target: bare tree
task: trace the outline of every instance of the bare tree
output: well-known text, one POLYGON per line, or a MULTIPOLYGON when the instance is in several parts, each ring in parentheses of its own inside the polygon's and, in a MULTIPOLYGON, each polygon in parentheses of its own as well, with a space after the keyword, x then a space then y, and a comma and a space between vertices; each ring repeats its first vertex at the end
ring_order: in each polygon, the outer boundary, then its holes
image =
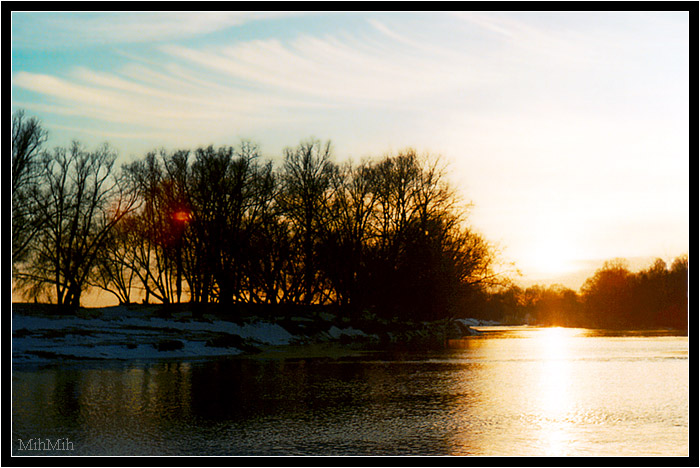
POLYGON ((192 211, 191 240, 190 282, 196 292, 196 298, 207 303, 213 292, 213 279, 218 284, 218 300, 223 303, 231 303, 234 297, 240 290, 240 253, 243 249, 241 231, 249 170, 253 156, 246 156, 233 160, 233 147, 224 147, 217 149, 210 147, 195 150, 195 160, 192 166, 192 180, 189 193, 192 211))
POLYGON ((77 141, 68 148, 58 148, 42 157, 38 186, 34 194, 37 211, 43 222, 30 244, 29 260, 18 276, 18 281, 34 298, 43 293, 54 297, 57 304, 79 307, 81 295, 88 286, 90 277, 112 229, 134 207, 134 198, 124 190, 112 171, 116 154, 106 145, 92 152, 86 151, 77 141))
POLYGON ((328 207, 332 193, 331 188, 331 179, 337 169, 331 160, 331 142, 323 144, 317 140, 310 140, 301 143, 295 148, 285 148, 284 153, 284 165, 282 173, 282 189, 280 193, 280 203, 283 214, 291 223, 294 242, 299 250, 299 261, 303 266, 303 286, 301 303, 310 304, 327 292, 319 275, 318 263, 315 257, 321 232, 324 227, 325 213, 328 207))
POLYGON ((24 259, 30 243, 41 224, 34 205, 35 198, 32 193, 35 189, 40 167, 39 162, 40 151, 48 136, 47 132, 36 117, 27 118, 23 109, 13 113, 12 123, 12 250, 13 266, 24 259))
POLYGON ((135 288, 134 284, 138 277, 138 270, 132 267, 133 263, 129 261, 134 245, 133 237, 136 232, 135 225, 136 217, 125 216, 120 222, 116 224, 105 240, 101 255, 96 260, 96 270, 90 285, 104 290, 116 296, 120 304, 127 304, 131 303, 133 292, 135 288))
POLYGON ((262 219, 259 228, 251 239, 251 254, 248 259, 250 265, 249 270, 250 290, 255 302, 271 304, 296 302, 302 295, 303 265, 297 261, 294 250, 290 224, 273 208, 272 213, 262 219))
MULTIPOLYGON (((176 285, 177 267, 175 246, 177 241, 181 241, 181 232, 174 232, 173 215, 177 209, 176 203, 182 202, 184 188, 174 188, 178 178, 172 177, 180 165, 169 162, 175 155, 162 150, 148 153, 144 159, 132 163, 124 167, 129 183, 140 200, 139 208, 130 222, 130 239, 124 259, 136 273, 145 295, 144 302, 149 302, 152 298, 163 303, 170 303, 176 301, 176 285)), ((184 159, 184 153, 181 153, 179 159, 184 159)))
POLYGON ((384 314, 405 314, 410 311, 414 318, 433 319, 457 313, 466 296, 472 295, 476 290, 498 281, 498 276, 494 271, 494 252, 490 245, 466 226, 466 204, 461 202, 446 180, 446 169, 440 159, 429 155, 419 156, 412 148, 378 161, 371 168, 372 190, 375 202, 370 221, 373 234, 366 243, 368 251, 365 285, 363 289, 369 294, 368 302, 384 314))
POLYGON ((326 228, 323 233, 320 260, 322 268, 329 280, 338 303, 344 306, 351 306, 356 309, 363 307, 363 292, 369 286, 362 283, 367 278, 366 265, 368 248, 373 236, 371 222, 376 203, 376 194, 373 189, 372 167, 367 163, 356 166, 348 163, 339 168, 331 180, 333 194, 326 217, 326 228))

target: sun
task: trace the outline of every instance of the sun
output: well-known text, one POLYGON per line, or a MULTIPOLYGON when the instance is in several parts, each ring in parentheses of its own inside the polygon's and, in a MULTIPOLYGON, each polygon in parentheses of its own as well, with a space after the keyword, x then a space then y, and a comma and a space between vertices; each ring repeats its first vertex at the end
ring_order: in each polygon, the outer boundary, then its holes
POLYGON ((540 239, 532 248, 527 264, 528 268, 534 273, 540 275, 555 275, 567 273, 573 270, 573 259, 575 251, 573 246, 565 239, 557 238, 540 239))
POLYGON ((556 255, 548 255, 537 260, 534 265, 539 273, 554 274, 564 273, 568 271, 569 267, 568 263, 564 257, 556 255))

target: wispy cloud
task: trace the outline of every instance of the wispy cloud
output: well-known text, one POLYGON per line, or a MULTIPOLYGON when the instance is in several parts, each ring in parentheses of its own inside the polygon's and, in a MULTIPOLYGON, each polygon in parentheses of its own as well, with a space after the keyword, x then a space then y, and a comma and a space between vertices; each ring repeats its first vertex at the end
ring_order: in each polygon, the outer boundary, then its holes
POLYGON ((156 133, 150 130, 147 131, 123 132, 96 130, 87 129, 83 127, 77 127, 54 124, 49 125, 50 130, 58 130, 70 133, 72 135, 88 135, 102 139, 133 140, 135 139, 158 143, 171 136, 169 133, 156 133))
MULTIPOLYGON (((68 78, 59 78, 49 75, 20 72, 14 76, 14 85, 43 95, 53 103, 51 110, 58 114, 79 116, 107 123, 125 124, 146 128, 179 132, 185 129, 193 133, 211 126, 211 122, 225 122, 233 127, 243 121, 250 123, 274 119, 270 105, 264 105, 263 100, 241 95, 234 90, 214 96, 207 87, 191 87, 190 92, 183 92, 182 80, 173 79, 170 83, 159 83, 158 87, 151 84, 78 67, 68 78)), ((105 131, 110 131, 110 127, 102 125, 105 131)))
POLYGON ((115 71, 102 71, 82 66, 62 75, 18 71, 13 78, 13 86, 41 95, 53 105, 54 112, 66 115, 76 115, 107 122, 136 125, 159 130, 187 131, 212 130, 211 122, 225 122, 230 126, 248 128, 254 124, 265 124, 287 118, 293 113, 295 119, 301 119, 309 109, 392 105, 396 109, 414 105, 415 101, 488 80, 488 73, 475 74, 474 61, 458 50, 442 50, 442 55, 449 53, 456 60, 444 60, 428 43, 422 47, 375 21, 372 25, 383 33, 369 41, 354 35, 342 34, 318 37, 304 34, 287 41, 276 39, 254 40, 200 48, 171 44, 160 45, 160 57, 144 59, 132 53, 122 55, 128 62, 115 71))
POLYGON ((531 60, 541 59, 566 63, 570 65, 585 66, 595 61, 598 57, 595 53, 601 45, 606 44, 606 40, 600 40, 589 34, 578 34, 573 27, 569 30, 552 28, 551 24, 546 27, 538 26, 519 18, 504 14, 493 14, 477 12, 451 12, 452 16, 490 33, 516 50, 527 52, 526 59, 531 60))
POLYGON ((14 47, 34 49, 54 49, 102 45, 173 40, 205 34, 254 21, 277 18, 295 13, 287 12, 204 12, 114 12, 92 13, 42 12, 13 12, 12 34, 14 47))
MULTIPOLYGON (((67 71, 41 72, 16 71, 12 85, 40 97, 55 114, 87 117, 94 128, 103 121, 106 131, 115 131, 110 125, 115 124, 185 134, 215 136, 232 128, 244 132, 288 121, 297 123, 325 111, 402 113, 436 128, 432 132, 451 127, 460 139, 463 132, 452 123, 486 109, 498 113, 508 109, 520 119, 525 112, 532 119, 538 112, 550 115, 561 112, 562 98, 583 107, 594 99, 606 106, 600 88, 591 86, 605 70, 600 46, 594 48, 577 34, 527 22, 516 16, 481 13, 454 13, 441 19, 451 19, 450 41, 441 40, 430 31, 413 32, 399 22, 368 17, 364 27, 320 33, 307 32, 260 39, 210 42, 165 41, 145 51, 126 46, 117 52, 121 65, 111 70, 85 64, 67 71), (476 31, 489 31, 477 41, 473 40, 476 31), (450 117, 459 108, 458 115, 450 117)), ((75 37, 102 33, 106 41, 147 37, 172 38, 180 34, 197 34, 283 13, 188 13, 186 22, 181 14, 123 14, 38 17, 42 21, 54 22, 50 28, 62 30, 82 20, 75 37)), ((494 117, 480 113, 480 120, 494 117)))
POLYGON ((268 88, 279 92, 312 98, 319 98, 332 105, 338 102, 349 103, 394 102, 421 97, 452 86, 469 78, 463 63, 458 61, 446 62, 429 54, 417 55, 415 49, 396 41, 383 43, 384 48, 369 49, 357 47, 352 38, 344 40, 338 37, 316 37, 304 34, 287 44, 275 39, 250 41, 209 50, 202 50, 172 45, 163 46, 162 50, 174 58, 224 75, 248 86, 259 88, 268 88))
MULTIPOLYGON (((312 110, 387 110, 427 115, 430 110, 445 116, 458 101, 463 112, 473 113, 486 108, 530 113, 545 112, 552 116, 566 99, 567 105, 595 107, 593 103, 608 106, 605 93, 617 92, 615 80, 606 80, 604 88, 597 84, 615 63, 604 53, 609 48, 575 31, 529 21, 518 15, 456 12, 447 16, 452 19, 449 41, 438 40, 430 33, 413 32, 398 21, 385 21, 369 16, 365 28, 339 29, 331 33, 305 33, 253 40, 230 40, 213 44, 187 41, 176 43, 168 39, 213 31, 287 13, 188 12, 185 19, 182 13, 39 15, 34 27, 47 30, 46 37, 55 38, 56 31, 62 31, 74 41, 124 41, 161 39, 165 41, 143 52, 127 47, 118 52, 120 67, 106 70, 84 65, 68 71, 42 72, 15 71, 12 82, 17 88, 33 92, 62 115, 82 115, 95 121, 127 123, 148 128, 196 132, 211 129, 210 122, 245 129, 290 118, 299 121, 312 110)), ((638 82, 635 71, 626 69, 619 75, 638 82)), ((28 18, 19 16, 20 28, 29 24, 28 18)), ((618 86, 623 93, 631 93, 633 86, 618 86)), ((28 40, 37 35, 21 34, 18 40, 28 40)), ((622 42, 607 36, 605 44, 622 42)))

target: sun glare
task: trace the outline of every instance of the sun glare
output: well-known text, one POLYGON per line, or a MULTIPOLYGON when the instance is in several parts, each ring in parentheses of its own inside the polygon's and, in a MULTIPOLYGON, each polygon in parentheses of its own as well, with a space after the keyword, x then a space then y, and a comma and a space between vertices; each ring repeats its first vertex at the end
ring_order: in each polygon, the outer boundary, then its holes
POLYGON ((556 239, 548 239, 540 241, 531 251, 531 257, 528 263, 533 273, 551 275, 567 273, 572 270, 572 265, 571 261, 573 249, 564 239, 554 238, 556 239))

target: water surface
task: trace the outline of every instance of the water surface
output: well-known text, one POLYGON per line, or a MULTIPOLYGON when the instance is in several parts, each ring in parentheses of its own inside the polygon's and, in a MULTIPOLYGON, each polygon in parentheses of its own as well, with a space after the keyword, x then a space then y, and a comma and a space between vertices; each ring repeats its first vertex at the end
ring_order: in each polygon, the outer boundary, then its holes
POLYGON ((57 365, 40 368, 15 365, 13 372, 13 454, 18 455, 54 454, 61 455, 501 455, 513 456, 540 455, 595 456, 688 455, 689 367, 687 337, 667 336, 663 333, 605 333, 579 329, 491 327, 481 336, 451 342, 452 349, 429 353, 376 354, 360 358, 322 359, 234 359, 57 365), (69 440, 73 451, 19 451, 19 439, 26 445, 28 439, 69 440))

